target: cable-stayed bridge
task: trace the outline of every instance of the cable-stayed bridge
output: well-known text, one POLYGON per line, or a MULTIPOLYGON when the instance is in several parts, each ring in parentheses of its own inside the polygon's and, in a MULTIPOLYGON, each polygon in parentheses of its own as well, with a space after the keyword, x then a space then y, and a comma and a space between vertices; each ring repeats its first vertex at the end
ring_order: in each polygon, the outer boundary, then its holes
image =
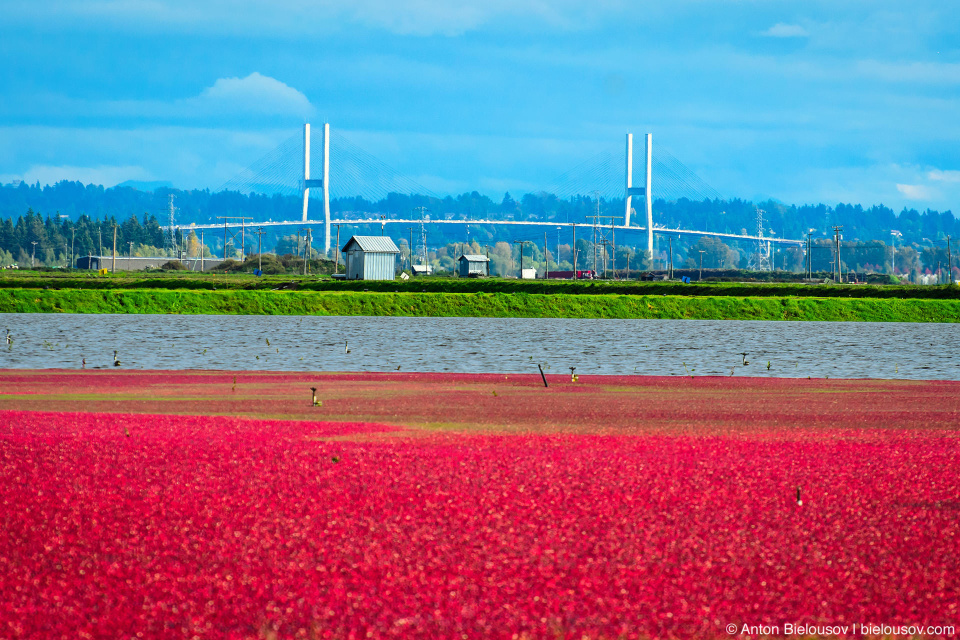
MULTIPOLYGON (((419 195, 442 199, 439 195, 396 170, 364 150, 327 124, 313 129, 307 123, 302 134, 293 135, 216 190, 302 197, 303 206, 301 220, 247 221, 189 225, 190 229, 221 229, 246 227, 303 226, 323 225, 324 247, 328 254, 331 247, 331 225, 508 225, 538 227, 596 228, 599 221, 567 222, 499 219, 495 217, 477 218, 450 218, 445 215, 393 218, 384 216, 334 219, 330 213, 329 199, 360 197, 373 202, 388 200, 392 194, 419 195)), ((625 153, 605 152, 596 155, 557 177, 542 190, 564 200, 579 197, 588 197, 623 203, 623 209, 612 216, 608 213, 598 217, 611 221, 602 228, 645 232, 648 252, 653 252, 653 235, 704 236, 756 242, 769 250, 770 243, 803 246, 804 240, 768 237, 761 224, 756 235, 667 228, 656 223, 652 208, 654 197, 673 201, 683 197, 698 201, 721 198, 720 194, 665 149, 658 148, 654 153, 651 133, 646 135, 644 159, 638 165, 641 186, 633 186, 633 135, 627 133, 625 153), (634 208, 634 198, 642 206, 634 208)))

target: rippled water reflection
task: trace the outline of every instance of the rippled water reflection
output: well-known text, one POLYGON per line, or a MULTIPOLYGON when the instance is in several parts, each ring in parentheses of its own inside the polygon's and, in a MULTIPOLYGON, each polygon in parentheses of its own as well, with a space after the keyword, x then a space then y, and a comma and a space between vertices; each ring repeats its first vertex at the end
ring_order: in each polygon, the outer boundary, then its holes
POLYGON ((88 367, 112 367, 114 349, 125 369, 211 369, 301 371, 393 371, 520 372, 536 373, 536 363, 543 363, 550 373, 567 373, 575 365, 578 374, 724 375, 932 379, 960 379, 960 365, 953 356, 960 346, 960 325, 938 324, 655 320, 508 319, 374 317, 0 314, 0 332, 9 328, 15 342, 9 348, 0 340, 0 368, 79 368, 84 357, 88 367))

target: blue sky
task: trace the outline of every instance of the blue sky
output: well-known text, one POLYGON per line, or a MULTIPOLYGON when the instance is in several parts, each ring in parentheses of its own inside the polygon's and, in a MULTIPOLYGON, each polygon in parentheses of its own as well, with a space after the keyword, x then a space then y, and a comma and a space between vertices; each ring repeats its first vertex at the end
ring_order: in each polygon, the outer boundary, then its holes
POLYGON ((112 185, 127 179, 169 181, 180 188, 217 187, 309 122, 329 121, 353 142, 438 193, 479 190, 495 197, 537 189, 597 152, 622 150, 624 132, 647 133, 726 197, 774 197, 790 203, 843 202, 960 210, 960 3, 952 1, 747 1, 675 0, 671 2, 500 0, 469 2, 362 0, 212 0, 2 0, 0 27, 0 182, 73 179, 112 185))

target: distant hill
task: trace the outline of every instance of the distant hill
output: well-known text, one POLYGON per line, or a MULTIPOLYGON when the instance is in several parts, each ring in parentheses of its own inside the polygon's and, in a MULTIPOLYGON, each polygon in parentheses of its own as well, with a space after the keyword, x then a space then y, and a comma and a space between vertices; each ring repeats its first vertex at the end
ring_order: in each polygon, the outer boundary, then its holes
POLYGON ((140 191, 151 192, 161 188, 172 189, 174 185, 168 181, 148 181, 128 180, 115 185, 118 187, 129 187, 140 191))

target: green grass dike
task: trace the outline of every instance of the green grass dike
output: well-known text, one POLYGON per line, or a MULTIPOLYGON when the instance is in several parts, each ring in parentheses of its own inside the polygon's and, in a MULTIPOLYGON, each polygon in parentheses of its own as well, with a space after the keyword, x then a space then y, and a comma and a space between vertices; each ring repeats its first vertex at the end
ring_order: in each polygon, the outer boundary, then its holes
POLYGON ((220 288, 41 288, 0 286, 0 313, 79 313, 102 314, 127 313, 150 314, 401 316, 418 317, 499 317, 564 318, 783 320, 829 321, 960 322, 960 300, 955 297, 873 297, 797 295, 770 295, 766 290, 758 295, 732 295, 727 291, 697 291, 695 295, 677 295, 672 287, 668 293, 652 294, 657 289, 643 288, 634 293, 540 293, 491 291, 465 292, 396 290, 392 291, 332 290, 299 288, 295 290, 220 288))

